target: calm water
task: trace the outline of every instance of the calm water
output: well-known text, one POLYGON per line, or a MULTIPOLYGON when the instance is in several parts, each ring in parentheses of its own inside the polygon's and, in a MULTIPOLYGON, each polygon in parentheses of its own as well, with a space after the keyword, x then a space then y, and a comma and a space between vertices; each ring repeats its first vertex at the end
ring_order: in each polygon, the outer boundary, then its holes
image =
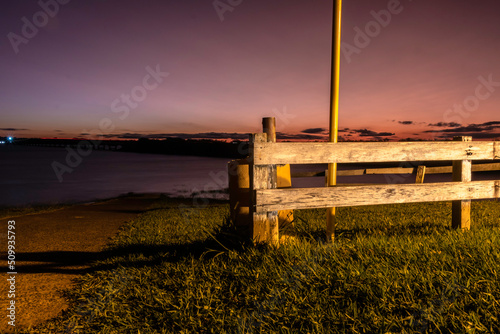
POLYGON ((60 182, 52 166, 54 161, 64 164, 68 152, 63 148, 48 148, 1 145, 0 150, 0 206, 90 201, 96 199, 102 199, 116 196, 130 192, 143 193, 150 192, 186 196, 194 192, 218 190, 227 188, 227 163, 230 159, 159 155, 101 151, 94 151, 69 173, 62 174, 62 182, 60 182))
MULTIPOLYGON (((60 182, 52 166, 55 161, 64 164, 68 153, 65 148, 48 148, 0 145, 0 206, 78 202, 83 202, 114 197, 131 192, 140 193, 163 193, 175 196, 188 196, 201 191, 210 192, 227 188, 227 162, 231 159, 160 155, 102 151, 95 151, 83 158, 80 164, 72 169, 72 173, 64 173, 60 182)), ((338 183, 415 183, 415 175, 374 175, 338 177, 338 183)), ((325 183, 324 177, 294 178, 292 182, 294 187, 322 187, 325 183)), ((326 169, 327 165, 294 165, 291 172, 310 171, 321 171, 326 169)), ((425 182, 434 182, 451 181, 451 174, 425 175, 425 182)), ((500 174, 496 173, 473 173, 473 180, 490 179, 500 179, 500 174)), ((211 193, 202 196, 228 198, 226 193, 211 193)), ((342 164, 341 169, 351 168, 356 169, 361 167, 342 164)))

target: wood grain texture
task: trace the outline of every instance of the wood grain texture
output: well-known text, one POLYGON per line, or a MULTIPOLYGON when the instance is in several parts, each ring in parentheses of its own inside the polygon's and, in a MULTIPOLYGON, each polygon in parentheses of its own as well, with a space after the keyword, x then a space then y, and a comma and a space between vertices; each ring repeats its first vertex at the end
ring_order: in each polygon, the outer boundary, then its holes
MULTIPOLYGON (((253 243, 264 243, 277 245, 279 242, 279 229, 278 210, 270 210, 267 212, 255 212, 255 205, 252 205, 252 215, 253 219, 252 234, 253 243)), ((277 189, 277 165, 258 165, 250 164, 250 186, 252 190, 252 204, 256 203, 255 193, 254 191, 262 189, 277 189)), ((268 137, 266 133, 251 135, 250 144, 251 152, 255 146, 268 140, 268 137)))
MULTIPOLYGON (((466 229, 470 229, 471 221, 470 215, 471 209, 471 200, 462 200, 460 201, 454 201, 452 204, 452 227, 455 228, 466 229)), ((470 182, 472 178, 472 164, 470 160, 461 160, 459 161, 453 161, 452 170, 452 180, 455 182, 470 182)), ((472 137, 468 136, 463 136, 459 137, 454 138, 455 141, 470 142, 472 141, 472 137)))
POLYGON ((267 134, 267 141, 275 143, 276 141, 276 121, 274 117, 266 117, 262 119, 263 132, 267 134))
POLYGON ((420 167, 419 165, 417 169, 416 182, 414 183, 424 183, 425 174, 426 170, 426 166, 422 165, 420 167))
POLYGON ((359 186, 346 186, 311 188, 302 188, 263 190, 256 190, 256 212, 264 212, 276 210, 297 209, 338 207, 372 205, 401 203, 445 201, 476 199, 487 199, 500 198, 500 181, 477 181, 473 182, 451 182, 419 184, 381 185, 359 186))
POLYGON ((259 142, 254 144, 254 161, 256 165, 279 164, 345 163, 376 162, 428 161, 471 160, 486 160, 499 159, 500 149, 494 142, 412 142, 396 143, 392 142, 360 143, 275 143, 259 142))
POLYGON ((473 172, 482 171, 500 171, 500 163, 490 163, 486 164, 480 164, 472 165, 472 170, 473 172))
MULTIPOLYGON (((357 176, 362 175, 385 174, 413 174, 417 172, 417 168, 405 167, 392 167, 388 168, 373 168, 349 170, 337 170, 337 176, 357 176)), ((472 172, 491 171, 500 171, 500 163, 484 163, 480 164, 472 164, 472 172)), ((439 166, 437 167, 426 167, 425 174, 452 174, 452 166, 439 166)), ((325 176, 325 171, 317 172, 298 172, 292 173, 292 178, 301 177, 314 177, 325 176)))

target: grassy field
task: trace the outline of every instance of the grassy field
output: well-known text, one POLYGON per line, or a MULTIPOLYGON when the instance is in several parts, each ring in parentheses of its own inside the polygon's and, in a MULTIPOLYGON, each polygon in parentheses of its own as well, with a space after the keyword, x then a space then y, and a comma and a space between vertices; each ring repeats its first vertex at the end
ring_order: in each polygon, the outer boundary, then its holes
POLYGON ((481 333, 500 332, 500 201, 473 202, 473 230, 466 232, 451 230, 451 203, 434 203, 346 208, 338 208, 337 239, 333 245, 323 242, 325 210, 295 211, 295 224, 300 236, 298 240, 275 249, 239 243, 228 223, 229 205, 224 202, 201 203, 193 206, 193 201, 166 199, 125 227, 95 265, 93 272, 82 277, 76 289, 67 293, 73 304, 63 316, 40 327, 36 332, 55 333, 481 333))
POLYGON ((30 206, 8 207, 0 207, 0 219, 7 218, 11 218, 25 215, 41 213, 48 212, 56 211, 64 208, 70 205, 65 204, 54 204, 52 205, 38 205, 30 206))

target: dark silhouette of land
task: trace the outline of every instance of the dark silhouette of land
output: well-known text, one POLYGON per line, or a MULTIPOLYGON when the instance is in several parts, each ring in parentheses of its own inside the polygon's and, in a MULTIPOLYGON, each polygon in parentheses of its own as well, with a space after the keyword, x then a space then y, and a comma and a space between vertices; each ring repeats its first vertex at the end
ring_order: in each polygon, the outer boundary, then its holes
POLYGON ((199 140, 175 138, 168 138, 159 140, 142 138, 138 140, 100 140, 96 141, 81 139, 51 139, 29 138, 17 138, 11 143, 7 143, 3 145, 18 145, 48 147, 65 147, 80 148, 84 150, 108 150, 128 152, 145 153, 175 155, 182 155, 212 157, 230 158, 234 159, 246 157, 248 154, 248 141, 234 141, 230 142, 211 140, 199 140))

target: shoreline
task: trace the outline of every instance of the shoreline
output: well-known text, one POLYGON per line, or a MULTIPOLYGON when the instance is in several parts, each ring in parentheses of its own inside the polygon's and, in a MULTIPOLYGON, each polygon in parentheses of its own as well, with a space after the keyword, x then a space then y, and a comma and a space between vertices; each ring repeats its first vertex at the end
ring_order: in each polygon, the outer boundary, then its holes
POLYGON ((5 209, 13 209, 31 207, 41 207, 56 206, 63 205, 61 206, 76 205, 81 205, 90 204, 94 203, 107 201, 119 198, 132 196, 155 195, 160 195, 163 193, 140 193, 131 192, 127 193, 124 193, 116 196, 112 196, 103 198, 97 198, 86 200, 75 200, 63 201, 57 202, 59 201, 47 202, 35 202, 16 205, 0 204, 0 210, 5 209))
MULTIPOLYGON (((35 212, 2 219, 7 225, 7 220, 12 221, 15 226, 15 267, 10 269, 15 272, 16 289, 20 292, 10 301, 6 294, 0 296, 0 304, 4 310, 8 303, 14 301, 16 306, 16 328, 29 328, 58 315, 69 306, 67 300, 61 292, 74 287, 74 279, 92 270, 91 265, 102 256, 104 249, 126 224, 132 221, 140 214, 148 211, 161 196, 157 194, 145 194, 141 196, 125 196, 92 203, 69 205, 53 211, 35 212)), ((3 245, 7 245, 7 233, 0 237, 3 245)), ((5 323, 0 323, 0 332, 8 330, 5 323)), ((2 253, 6 259, 6 248, 2 253)))
MULTIPOLYGON (((85 201, 54 203, 28 204, 16 206, 0 205, 0 219, 6 219, 15 218, 23 216, 33 215, 53 212, 76 206, 83 206, 96 204, 100 204, 116 200, 129 198, 144 199, 155 198, 159 199, 184 200, 206 200, 222 202, 228 202, 230 198, 218 198, 202 196, 194 196, 192 193, 191 196, 170 196, 166 193, 138 193, 130 192, 118 196, 101 199, 97 199, 85 201)), ((228 195, 224 192, 223 195, 228 195)))
POLYGON ((72 202, 72 201, 56 203, 47 203, 27 204, 14 206, 4 205, 0 205, 0 219, 16 218, 17 217, 52 212, 80 205, 90 205, 98 203, 103 203, 123 198, 135 197, 140 198, 146 198, 151 196, 155 196, 159 198, 162 194, 158 193, 144 193, 140 194, 128 193, 113 197, 84 201, 72 202), (5 212, 12 212, 16 215, 6 215, 5 212))

